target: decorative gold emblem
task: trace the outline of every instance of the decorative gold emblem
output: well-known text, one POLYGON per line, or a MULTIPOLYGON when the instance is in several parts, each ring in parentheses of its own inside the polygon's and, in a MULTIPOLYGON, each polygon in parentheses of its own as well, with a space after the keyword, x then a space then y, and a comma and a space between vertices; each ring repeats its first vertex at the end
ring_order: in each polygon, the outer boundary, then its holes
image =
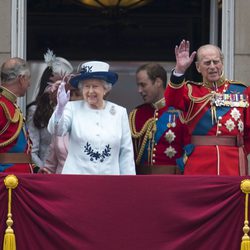
POLYGON ((170 143, 174 141, 176 137, 172 130, 170 129, 166 132, 165 137, 165 139, 170 143))
POLYGON ((163 152, 165 153, 167 157, 171 158, 175 156, 177 152, 176 151, 172 146, 167 147, 169 148, 165 148, 167 149, 163 152))
POLYGON ((238 125, 238 130, 241 132, 245 131, 244 130, 244 124, 242 120, 239 120, 238 125))
POLYGON ((230 119, 226 121, 225 125, 227 129, 231 132, 233 129, 234 131, 235 126, 236 126, 234 122, 233 123, 232 119, 230 119))
POLYGON ((230 114, 235 121, 237 121, 240 117, 241 115, 238 109, 237 108, 233 108, 230 114))

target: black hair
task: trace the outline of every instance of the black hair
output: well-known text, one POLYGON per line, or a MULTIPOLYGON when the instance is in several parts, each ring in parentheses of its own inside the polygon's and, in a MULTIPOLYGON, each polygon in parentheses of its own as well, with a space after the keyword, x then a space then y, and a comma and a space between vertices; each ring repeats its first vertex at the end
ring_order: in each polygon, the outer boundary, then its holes
POLYGON ((44 71, 41 77, 40 81, 39 90, 37 95, 34 101, 27 105, 26 109, 27 109, 33 105, 37 105, 33 118, 34 125, 39 129, 47 127, 48 123, 49 120, 52 114, 54 109, 54 105, 51 101, 50 98, 50 94, 46 92, 44 92, 45 88, 48 86, 48 82, 50 82, 50 78, 53 77, 53 71, 51 67, 47 67, 44 71))

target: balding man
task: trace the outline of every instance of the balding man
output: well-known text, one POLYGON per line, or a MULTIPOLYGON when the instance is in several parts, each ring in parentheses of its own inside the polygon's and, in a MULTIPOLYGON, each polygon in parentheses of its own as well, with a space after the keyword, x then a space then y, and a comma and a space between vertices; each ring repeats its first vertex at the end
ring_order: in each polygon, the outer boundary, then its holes
POLYGON ((221 51, 217 46, 209 44, 200 47, 197 52, 189 53, 190 45, 188 41, 183 40, 180 45, 175 47, 176 64, 175 68, 172 72, 171 79, 165 94, 169 104, 184 111, 183 122, 187 124, 191 138, 191 144, 184 157, 183 164, 185 165, 184 174, 189 175, 223 175, 244 176, 248 174, 247 167, 247 155, 250 151, 250 118, 249 99, 250 89, 244 84, 240 82, 225 79, 223 72, 223 55, 221 51), (185 81, 184 74, 195 58, 195 54, 197 58, 196 65, 197 70, 202 76, 202 82, 185 81))
POLYGON ((23 114, 16 103, 18 97, 24 96, 30 84, 30 70, 25 60, 15 57, 16 58, 11 58, 4 62, 1 68, 0 102, 0 172, 23 173, 33 173, 33 166, 30 155, 30 149, 31 145, 25 126, 23 114))

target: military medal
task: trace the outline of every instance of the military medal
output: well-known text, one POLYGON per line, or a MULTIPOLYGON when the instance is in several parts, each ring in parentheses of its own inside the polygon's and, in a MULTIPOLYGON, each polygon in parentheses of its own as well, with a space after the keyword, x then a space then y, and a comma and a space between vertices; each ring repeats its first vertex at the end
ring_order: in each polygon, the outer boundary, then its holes
POLYGON ((175 115, 169 114, 169 120, 167 124, 168 129, 169 128, 174 127, 176 127, 176 115, 174 114, 175 115))
POLYGON ((225 106, 230 106, 230 100, 229 102, 230 97, 229 99, 229 94, 224 94, 224 102, 225 106))
POLYGON ((171 128, 171 113, 169 116, 169 122, 167 123, 167 127, 170 128, 171 128))
POLYGON ((173 122, 171 123, 172 127, 176 127, 176 115, 174 113, 173 118, 173 122))

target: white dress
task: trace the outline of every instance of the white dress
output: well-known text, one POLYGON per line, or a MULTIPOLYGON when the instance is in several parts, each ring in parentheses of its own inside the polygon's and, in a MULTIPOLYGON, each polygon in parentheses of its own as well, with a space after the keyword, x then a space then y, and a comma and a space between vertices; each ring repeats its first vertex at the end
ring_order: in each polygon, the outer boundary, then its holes
POLYGON ((66 159, 62 173, 65 174, 82 174, 105 175, 135 175, 135 167, 133 149, 127 112, 125 108, 111 102, 106 101, 104 109, 92 109, 85 101, 81 100, 79 101, 68 102, 64 110, 62 117, 57 122, 55 112, 54 112, 48 124, 48 130, 51 134, 55 134, 61 136, 69 132, 69 142, 68 155, 66 159))

